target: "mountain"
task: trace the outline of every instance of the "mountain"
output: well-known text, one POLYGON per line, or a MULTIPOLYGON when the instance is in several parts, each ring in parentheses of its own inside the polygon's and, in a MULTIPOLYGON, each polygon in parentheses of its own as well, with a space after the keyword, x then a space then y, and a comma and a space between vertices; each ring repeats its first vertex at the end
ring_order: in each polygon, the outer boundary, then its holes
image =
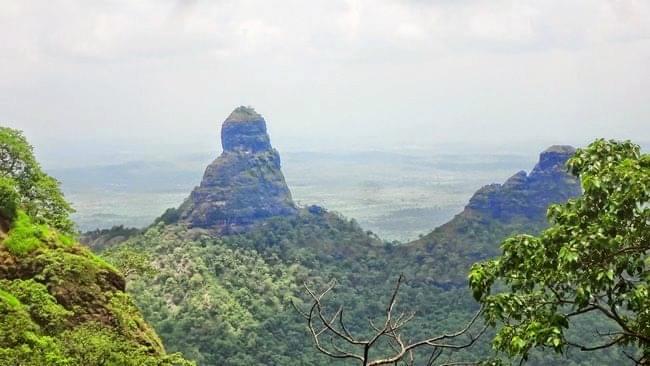
POLYGON ((556 146, 550 147, 540 154, 539 161, 529 175, 523 170, 510 177, 504 184, 494 184, 483 187, 471 198, 463 214, 472 216, 470 212, 503 222, 509 222, 518 218, 523 218, 533 221, 540 222, 545 221, 546 210, 550 204, 565 202, 569 199, 580 195, 581 191, 578 179, 567 172, 566 161, 575 154, 575 149, 570 146, 556 146))
POLYGON ((120 243, 135 235, 139 234, 142 230, 135 228, 128 228, 121 225, 119 226, 114 226, 109 229, 98 229, 84 233, 79 237, 79 241, 94 251, 101 251, 109 247, 120 243))
POLYGON ((282 173, 279 153, 271 145, 264 118, 252 108, 242 106, 235 109, 223 123, 221 134, 223 153, 207 167, 201 184, 193 190, 190 196, 179 209, 180 220, 193 228, 207 229, 219 233, 233 233, 245 231, 253 225, 270 217, 295 215, 297 211, 282 173))
MULTIPOLYGON (((467 288, 466 273, 474 261, 497 254, 500 241, 513 233, 536 232, 546 227, 544 212, 549 203, 562 201, 581 193, 577 180, 566 173, 564 164, 574 151, 568 147, 552 147, 541 154, 539 162, 530 174, 518 173, 504 184, 488 186, 478 191, 462 213, 446 224, 416 242, 404 244, 383 241, 371 232, 363 230, 355 221, 318 206, 297 207, 292 203, 281 172, 276 152, 271 147, 263 119, 250 108, 238 108, 224 123, 222 134, 224 153, 207 169, 203 182, 180 208, 168 211, 146 230, 102 252, 108 259, 135 252, 148 257, 155 270, 153 276, 135 274, 129 283, 129 290, 145 317, 158 332, 170 351, 178 352, 202 365, 346 365, 345 360, 332 360, 315 351, 303 320, 290 305, 292 301, 299 306, 307 301, 302 284, 320 288, 335 279, 338 287, 327 301, 331 308, 344 307, 349 330, 360 337, 370 335, 369 319, 380 319, 397 278, 402 272, 407 276, 399 295, 398 312, 414 312, 417 319, 405 328, 408 339, 421 339, 428 336, 456 331, 469 320, 478 307, 467 288), (274 159, 257 159, 260 155, 274 159)), ((531 358, 533 364, 553 364, 590 365, 595 358, 610 364, 621 357, 604 350, 594 356, 534 354, 531 358)), ((491 346, 484 340, 471 349, 443 355, 441 361, 473 360, 491 354, 491 346)), ((431 355, 415 352, 415 364, 424 363, 431 355)), ((377 355, 390 352, 387 345, 379 345, 377 355)))
POLYGON ((404 246, 406 258, 413 258, 418 263, 433 261, 446 263, 436 274, 434 282, 440 285, 465 285, 467 271, 473 262, 499 255, 499 245, 505 238, 518 233, 537 233, 547 226, 546 211, 549 205, 564 202, 581 194, 581 189, 578 179, 567 171, 566 162, 576 152, 572 146, 551 146, 540 154, 538 162, 528 175, 524 170, 516 173, 502 184, 493 184, 482 187, 472 197, 464 210, 452 219, 421 238, 404 246))

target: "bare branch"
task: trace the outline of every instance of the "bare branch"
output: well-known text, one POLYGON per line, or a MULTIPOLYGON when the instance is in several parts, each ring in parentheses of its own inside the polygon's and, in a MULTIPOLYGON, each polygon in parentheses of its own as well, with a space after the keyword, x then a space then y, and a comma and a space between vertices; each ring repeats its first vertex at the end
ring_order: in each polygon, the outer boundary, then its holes
MULTIPOLYGON (((488 325, 482 326, 479 331, 474 334, 470 331, 484 310, 480 309, 463 328, 453 333, 440 335, 435 337, 410 343, 405 342, 401 333, 403 327, 416 317, 414 312, 402 313, 395 317, 393 313, 396 306, 401 285, 404 281, 404 276, 400 275, 388 301, 385 313, 385 318, 381 326, 376 325, 369 317, 369 326, 374 333, 367 339, 358 339, 348 330, 343 317, 344 310, 342 305, 333 315, 327 316, 322 301, 328 293, 332 292, 336 284, 335 281, 330 282, 323 292, 317 293, 305 285, 305 289, 312 302, 308 313, 301 310, 292 302, 293 306, 299 314, 305 318, 316 348, 322 353, 330 357, 340 359, 356 359, 364 366, 397 365, 400 361, 410 366, 416 362, 415 351, 420 348, 429 348, 431 353, 426 364, 432 366, 440 357, 445 349, 451 349, 456 350, 470 347, 487 331, 488 325), (370 360, 370 350, 377 345, 381 338, 385 338, 388 345, 392 351, 392 355, 374 360, 370 360), (350 348, 358 348, 361 353, 354 353, 346 350, 337 345, 336 339, 346 342, 350 348), (330 344, 328 348, 324 347, 321 341, 323 335, 330 336, 330 344), (465 342, 453 342, 462 335, 470 336, 465 342)), ((445 365, 473 365, 477 363, 458 362, 445 365)))

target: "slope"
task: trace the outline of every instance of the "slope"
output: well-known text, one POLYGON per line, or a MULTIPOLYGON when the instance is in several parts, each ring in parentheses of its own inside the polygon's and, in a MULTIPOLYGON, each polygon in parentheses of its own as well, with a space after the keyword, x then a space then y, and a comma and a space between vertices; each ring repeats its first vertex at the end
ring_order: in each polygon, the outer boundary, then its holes
POLYGON ((0 231, 0 365, 131 365, 191 365, 179 355, 168 355, 156 333, 145 321, 137 308, 125 291, 125 281, 115 268, 76 242, 72 235, 65 232, 69 228, 67 215, 70 209, 58 188, 58 182, 43 173, 33 156, 31 148, 20 132, 6 128, 0 128, 0 231))
MULTIPOLYGON (((397 311, 414 311, 417 319, 406 328, 407 338, 415 339, 456 329, 468 320, 477 307, 466 287, 466 272, 475 260, 496 255, 500 240, 513 233, 539 230, 545 226, 544 213, 548 204, 565 200, 580 193, 578 182, 564 171, 564 163, 574 150, 567 147, 553 147, 540 155, 540 161, 530 174, 519 173, 502 185, 488 186, 477 193, 463 213, 418 242, 401 245, 384 242, 372 233, 365 231, 354 221, 316 206, 296 208, 290 212, 263 210, 266 214, 240 216, 248 204, 231 198, 239 196, 239 178, 246 177, 244 187, 251 192, 264 189, 265 179, 255 173, 260 165, 236 164, 247 169, 225 169, 205 177, 216 185, 204 184, 179 209, 170 209, 146 231, 109 250, 106 254, 112 259, 127 251, 136 251, 148 256, 156 271, 154 276, 134 276, 128 287, 147 320, 153 324, 170 350, 182 352, 202 365, 325 365, 346 363, 331 360, 314 351, 304 323, 288 303, 304 301, 302 283, 318 288, 334 278, 339 285, 330 301, 332 307, 344 306, 350 332, 361 335, 370 333, 368 319, 378 319, 383 312, 391 289, 399 273, 406 273, 408 280, 402 288, 397 311), (198 212, 200 221, 188 219, 198 212), (249 187, 253 181, 263 187, 249 187), (211 210, 219 214, 203 214, 211 210)), ((490 346, 484 342, 469 351, 446 355, 441 360, 471 360, 490 355, 490 346)), ((601 360, 620 360, 620 355, 602 352, 596 356, 571 355, 560 362, 589 365, 597 356, 601 360)), ((251 195, 251 207, 276 207, 278 197, 291 197, 286 192, 278 195, 251 195)), ((257 151, 267 151, 267 137, 257 134, 240 159, 254 158, 257 151)), ((535 355, 538 365, 559 362, 557 356, 535 355)), ((249 141, 250 131, 241 136, 230 136, 236 141, 249 141)), ((389 351, 385 345, 374 350, 380 355, 389 351)), ((416 361, 423 361, 429 354, 417 354, 416 361)), ((250 118, 248 111, 240 120, 250 118)))

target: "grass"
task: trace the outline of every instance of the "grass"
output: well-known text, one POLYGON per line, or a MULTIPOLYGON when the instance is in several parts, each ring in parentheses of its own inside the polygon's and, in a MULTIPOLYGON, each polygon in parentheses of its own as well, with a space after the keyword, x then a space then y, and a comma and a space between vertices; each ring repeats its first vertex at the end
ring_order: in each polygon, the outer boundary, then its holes
POLYGON ((4 243, 11 253, 18 256, 23 256, 40 247, 45 241, 54 242, 64 247, 71 247, 76 243, 75 239, 71 236, 60 233, 50 228, 46 225, 36 224, 24 211, 19 211, 4 243))
POLYGON ((51 234, 51 230, 45 226, 35 224, 26 213, 19 211, 15 220, 12 228, 9 232, 8 237, 4 242, 4 244, 12 254, 19 256, 25 255, 31 252, 40 246, 45 238, 51 234))

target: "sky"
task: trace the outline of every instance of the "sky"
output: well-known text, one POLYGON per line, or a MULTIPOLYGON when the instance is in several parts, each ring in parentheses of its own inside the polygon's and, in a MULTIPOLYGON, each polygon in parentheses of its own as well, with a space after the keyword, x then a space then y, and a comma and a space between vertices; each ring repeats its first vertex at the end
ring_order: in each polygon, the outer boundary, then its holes
POLYGON ((444 149, 536 150, 553 143, 586 144, 596 136, 650 142, 650 0, 545 0, 541 1, 405 0, 338 0, 288 1, 248 0, 116 0, 72 1, 0 0, 0 124, 24 130, 45 164, 165 157, 220 149, 219 126, 234 107, 249 104, 266 117, 273 143, 280 151, 444 149))

